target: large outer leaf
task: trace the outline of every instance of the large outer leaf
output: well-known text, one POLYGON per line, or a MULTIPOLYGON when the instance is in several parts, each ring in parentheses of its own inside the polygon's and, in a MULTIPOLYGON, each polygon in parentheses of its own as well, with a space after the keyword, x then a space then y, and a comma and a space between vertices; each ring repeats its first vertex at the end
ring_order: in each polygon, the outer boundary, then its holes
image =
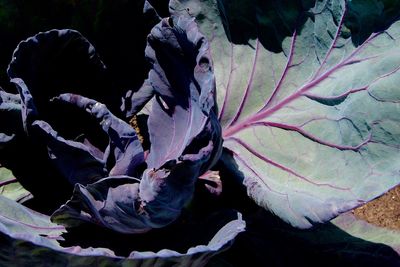
POLYGON ((355 237, 361 238, 364 240, 376 243, 382 243, 386 245, 391 246, 400 256, 400 231, 398 230, 390 229, 373 225, 363 220, 356 218, 352 213, 348 212, 341 215, 331 221, 334 224, 342 230, 355 237))
MULTIPOLYGON (((40 117, 30 91, 22 79, 15 78, 10 81, 15 84, 20 94, 22 101, 22 107, 21 111, 24 128, 29 137, 33 141, 45 148, 49 158, 60 173, 73 185, 78 182, 85 184, 97 179, 104 177, 106 175, 105 164, 101 158, 96 157, 93 151, 90 147, 82 143, 64 139, 46 122, 38 119, 40 117)), ((37 192, 31 192, 35 194, 37 192)))
POLYGON ((92 45, 76 31, 70 30, 54 30, 40 33, 20 43, 14 53, 7 72, 20 93, 19 100, 20 104, 15 107, 13 113, 8 109, 4 120, 9 131, 14 128, 18 130, 15 135, 14 141, 4 148, 0 157, 1 164, 11 170, 25 188, 35 195, 35 199, 55 208, 67 200, 67 195, 71 194, 73 187, 65 181, 69 179, 72 184, 77 181, 85 184, 89 178, 101 178, 105 176, 104 167, 104 162, 93 154, 89 146, 61 138, 57 135, 61 127, 61 135, 71 139, 82 137, 86 138, 95 136, 96 141, 101 140, 104 136, 94 131, 100 129, 95 120, 91 120, 90 116, 82 111, 72 110, 65 106, 55 106, 48 100, 53 96, 57 95, 64 90, 88 90, 98 95, 96 84, 104 73, 105 67, 96 54, 92 45), (46 121, 32 127, 33 122, 37 119, 46 121), (58 131, 55 131, 45 123, 48 122, 58 131), (48 188, 57 188, 57 190, 48 190, 48 188), (71 67, 75 64, 80 67, 71 67), (89 76, 84 75, 85 70, 89 76), (47 201, 49 197, 53 201, 47 201))
POLYGON ((298 266, 317 267, 321 266, 330 267, 344 266, 349 267, 378 267, 382 266, 389 267, 395 267, 400 266, 399 244, 400 240, 398 231, 386 229, 369 225, 364 221, 359 221, 350 214, 346 213, 339 216, 331 222, 307 230, 294 228, 267 212, 261 211, 246 218, 246 231, 238 237, 232 247, 227 251, 213 259, 214 263, 220 257, 226 262, 235 264, 243 261, 243 255, 247 256, 244 266, 272 266, 277 267, 298 266))
POLYGON ((55 99, 73 104, 86 111, 97 119, 103 130, 109 137, 109 144, 105 152, 99 154, 103 154, 104 161, 107 161, 114 164, 110 171, 109 175, 122 175, 135 176, 137 173, 137 168, 144 160, 143 149, 134 129, 127 123, 123 121, 111 113, 105 105, 94 100, 81 96, 67 93, 59 96, 55 99))
MULTIPOLYGON (((33 142, 29 141, 24 130, 21 113, 23 109, 20 96, 8 93, 0 89, 0 166, 6 167, 14 171, 14 176, 10 172, 4 168, 0 168, 0 194, 17 201, 24 201, 32 197, 20 184, 14 181, 16 176, 24 178, 29 177, 39 176, 42 181, 52 181, 55 176, 51 168, 47 168, 45 172, 36 162, 42 163, 46 161, 33 142)), ((24 184, 29 191, 41 191, 43 187, 37 185, 33 179, 22 179, 24 184)), ((51 195, 56 198, 63 195, 60 191, 55 192, 51 191, 48 195, 51 195)), ((50 182, 46 185, 52 187, 50 182)))
POLYGON ((186 253, 181 253, 167 249, 156 252, 152 252, 148 251, 144 252, 134 251, 127 257, 116 256, 113 251, 103 248, 82 248, 78 246, 70 247, 64 247, 60 246, 59 241, 64 239, 60 235, 66 231, 64 227, 50 222, 49 217, 33 211, 4 197, 0 196, 0 266, 42 266, 120 266, 125 263, 128 266, 158 265, 167 266, 204 266, 211 257, 226 246, 239 233, 243 231, 245 226, 244 222, 240 217, 236 220, 232 220, 218 231, 207 245, 200 245, 188 249, 186 253))
MULTIPOLYGON (((387 30, 373 34, 357 47, 353 45, 349 31, 344 25, 346 14, 346 1, 315 1, 315 6, 306 13, 299 13, 298 23, 291 36, 282 41, 282 52, 269 52, 263 45, 260 39, 250 40, 248 45, 237 45, 228 41, 236 34, 229 24, 234 17, 229 11, 234 7, 240 11, 244 1, 222 2, 194 1, 171 1, 171 10, 190 13, 198 18, 202 29, 212 41, 211 47, 215 70, 221 110, 220 119, 223 129, 224 145, 231 150, 245 177, 244 182, 250 195, 256 202, 297 227, 305 228, 330 219, 341 213, 376 197, 400 182, 399 169, 400 130, 399 126, 399 82, 400 54, 398 39, 400 32, 400 22, 395 23, 387 30), (220 18, 224 18, 225 30, 220 18)), ((253 12, 259 23, 259 36, 263 36, 263 21, 269 21, 262 9, 253 12)))

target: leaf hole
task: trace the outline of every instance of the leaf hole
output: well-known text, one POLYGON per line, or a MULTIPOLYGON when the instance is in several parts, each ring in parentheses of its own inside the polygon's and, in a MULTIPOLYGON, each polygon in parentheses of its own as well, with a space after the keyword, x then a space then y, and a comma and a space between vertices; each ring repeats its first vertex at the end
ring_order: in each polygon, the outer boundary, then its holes
POLYGON ((209 70, 210 64, 210 62, 208 58, 206 57, 202 57, 199 61, 199 63, 198 63, 201 69, 205 70, 205 71, 209 70))

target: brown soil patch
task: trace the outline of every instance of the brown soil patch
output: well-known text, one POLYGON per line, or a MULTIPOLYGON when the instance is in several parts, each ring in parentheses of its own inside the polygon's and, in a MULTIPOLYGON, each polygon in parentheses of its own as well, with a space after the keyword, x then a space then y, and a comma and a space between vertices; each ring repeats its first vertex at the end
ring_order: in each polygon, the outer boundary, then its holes
POLYGON ((380 197, 352 211, 357 218, 362 219, 372 224, 383 227, 400 230, 400 187, 399 185, 380 197))

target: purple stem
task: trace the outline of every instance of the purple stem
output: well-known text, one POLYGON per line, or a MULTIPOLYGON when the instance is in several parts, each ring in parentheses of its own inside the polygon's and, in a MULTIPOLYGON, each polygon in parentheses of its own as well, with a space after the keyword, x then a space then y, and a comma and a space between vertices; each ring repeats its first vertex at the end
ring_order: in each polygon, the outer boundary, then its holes
POLYGON ((65 227, 61 226, 56 226, 52 227, 46 226, 39 226, 26 223, 8 217, 1 214, 0 213, 0 217, 4 217, 3 218, 13 222, 17 224, 23 225, 37 230, 65 230, 65 227))
POLYGON ((233 52, 234 54, 233 48, 233 44, 231 44, 231 48, 230 67, 230 72, 228 80, 228 84, 227 84, 224 98, 223 105, 220 112, 219 116, 219 120, 221 120, 222 119, 225 112, 226 107, 230 94, 232 83, 232 76, 235 69, 234 67, 233 52))
POLYGON ((319 96, 314 94, 308 93, 304 94, 304 96, 306 96, 312 99, 323 100, 338 100, 348 96, 348 95, 359 92, 359 91, 363 91, 367 90, 369 86, 365 86, 360 88, 351 89, 339 95, 335 96, 319 96))
POLYGON ((0 182, 0 187, 6 186, 6 185, 14 183, 16 183, 19 181, 15 178, 10 179, 5 181, 0 182))
POLYGON ((229 125, 228 127, 229 127, 235 124, 239 117, 247 101, 254 79, 255 71, 257 66, 257 62, 260 48, 260 44, 259 40, 257 40, 255 54, 253 63, 250 77, 244 94, 238 109, 233 119, 229 125))
POLYGON ((328 51, 327 52, 324 59, 321 64, 319 68, 314 75, 312 79, 315 79, 320 73, 323 67, 327 61, 337 42, 337 41, 339 38, 344 21, 345 16, 347 12, 347 4, 346 2, 344 10, 341 17, 335 36, 328 51))
POLYGON ((323 145, 341 150, 346 151, 344 150, 349 150, 357 152, 361 147, 367 144, 371 141, 372 136, 371 133, 369 135, 367 139, 363 141, 359 144, 355 146, 341 145, 336 144, 326 141, 323 140, 307 132, 303 129, 299 127, 282 123, 270 122, 256 122, 251 125, 258 126, 267 126, 274 127, 286 130, 293 131, 297 132, 305 137, 322 145, 323 145))
POLYGON ((294 53, 297 35, 295 34, 297 34, 296 30, 295 30, 292 37, 289 54, 288 58, 287 63, 278 82, 273 91, 270 97, 266 102, 262 109, 261 110, 265 109, 271 102, 274 98, 281 88, 284 80, 287 75, 287 73, 292 66, 292 62, 294 53))

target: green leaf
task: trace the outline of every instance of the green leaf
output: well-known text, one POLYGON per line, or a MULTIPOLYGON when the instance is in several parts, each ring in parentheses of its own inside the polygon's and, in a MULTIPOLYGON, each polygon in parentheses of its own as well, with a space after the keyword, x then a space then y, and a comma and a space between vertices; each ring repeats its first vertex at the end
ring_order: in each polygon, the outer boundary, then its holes
MULTIPOLYGON (((256 202, 296 227, 305 228, 327 221, 344 212, 373 199, 400 183, 400 105, 399 76, 400 62, 400 22, 395 22, 386 30, 373 33, 358 46, 354 46, 351 30, 345 26, 346 17, 349 12, 346 1, 295 1, 285 9, 285 2, 273 1, 266 5, 238 0, 234 1, 175 1, 170 2, 171 11, 184 12, 196 17, 201 29, 211 41, 211 48, 215 69, 221 123, 223 128, 224 146, 230 150, 244 176, 244 182, 249 194, 256 202), (237 23, 238 15, 245 16, 246 24, 237 23), (268 36, 277 36, 272 46, 268 36)), ((374 29, 364 29, 363 33, 370 32, 374 29)))
POLYGON ((332 221, 333 224, 338 227, 342 230, 353 236, 370 242, 379 243, 387 245, 391 247, 400 255, 400 231, 398 230, 390 229, 373 225, 363 220, 357 218, 350 212, 342 214, 333 220, 332 221))
POLYGON ((293 266, 305 266, 309 267, 316 266, 332 267, 343 266, 363 267, 400 266, 399 245, 399 232, 385 229, 375 230, 374 226, 362 224, 356 220, 347 220, 347 212, 331 222, 307 230, 294 228, 278 219, 266 211, 258 211, 255 216, 245 217, 248 222, 247 231, 240 236, 229 250, 217 256, 211 261, 216 262, 219 258, 234 265, 246 255, 246 266, 259 266, 263 263, 272 263, 272 266, 282 267, 293 266))
POLYGON ((28 199, 32 196, 31 195, 28 191, 23 188, 20 183, 18 183, 16 179, 8 169, 0 167, 0 195, 4 196, 15 201, 20 202, 28 199))

